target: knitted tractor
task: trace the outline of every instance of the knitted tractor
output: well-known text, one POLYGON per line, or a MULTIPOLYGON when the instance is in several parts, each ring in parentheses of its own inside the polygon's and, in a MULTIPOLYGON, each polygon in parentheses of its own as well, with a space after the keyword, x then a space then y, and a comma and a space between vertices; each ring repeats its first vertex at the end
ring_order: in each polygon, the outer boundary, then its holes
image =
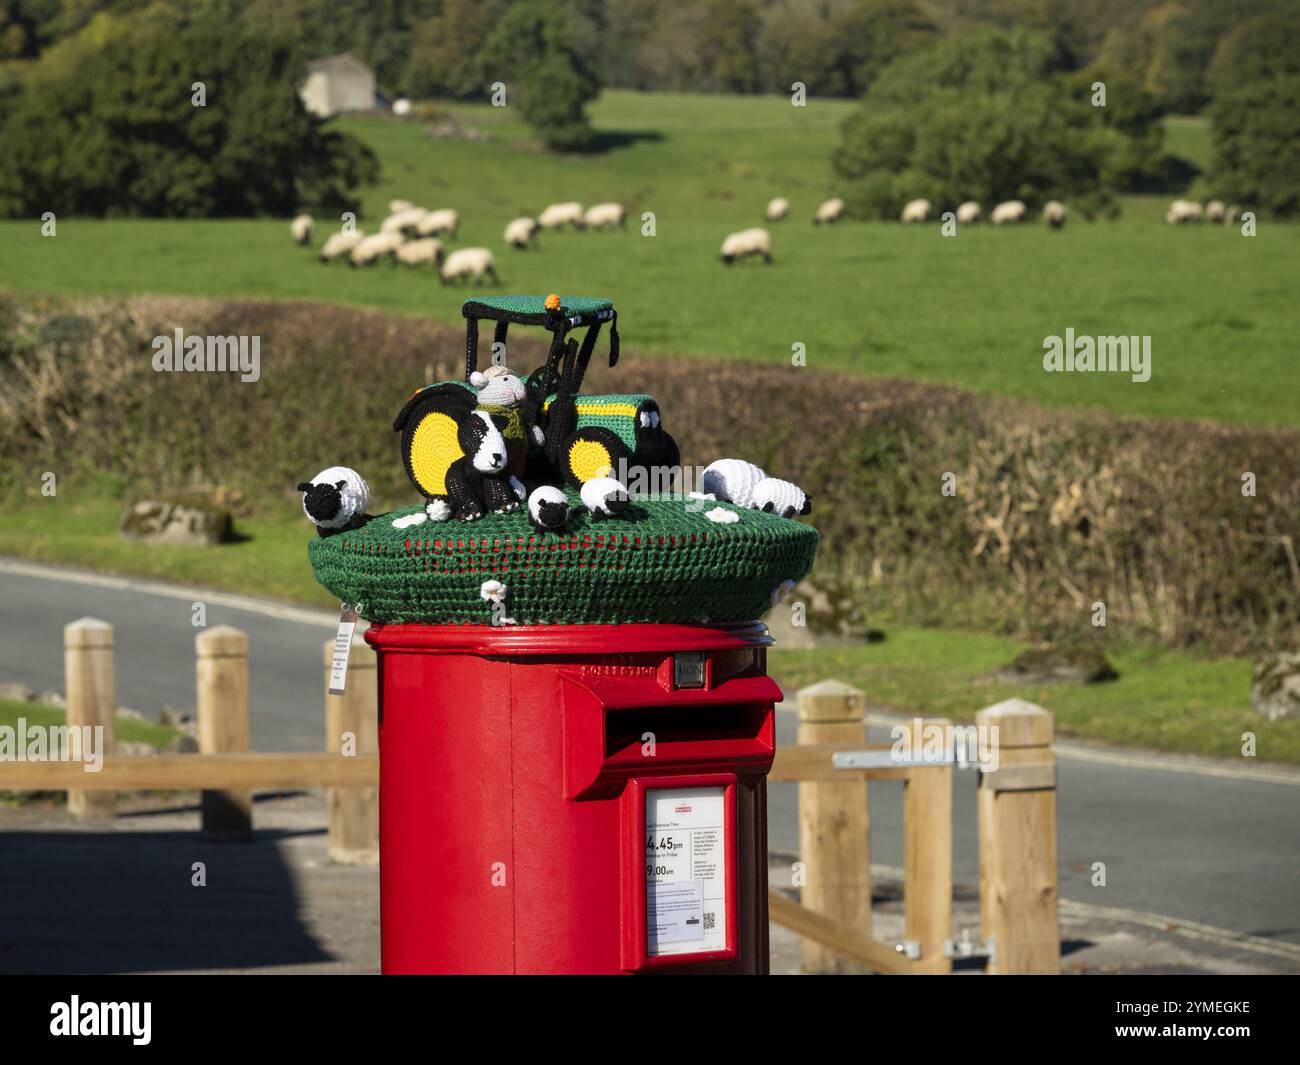
POLYGON ((401 432, 401 451, 408 476, 428 501, 427 512, 435 521, 453 517, 463 521, 481 517, 485 511, 509 511, 521 505, 510 481, 506 443, 500 431, 506 420, 476 408, 475 392, 455 383, 423 388, 412 395, 394 421, 394 430, 401 432))

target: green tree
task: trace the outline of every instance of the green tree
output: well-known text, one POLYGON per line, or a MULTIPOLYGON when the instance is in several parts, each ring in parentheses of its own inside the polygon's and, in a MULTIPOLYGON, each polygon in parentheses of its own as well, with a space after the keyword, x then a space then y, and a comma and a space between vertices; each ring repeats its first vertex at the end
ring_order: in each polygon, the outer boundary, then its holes
POLYGON ((331 130, 306 113, 296 93, 302 59, 291 43, 263 35, 240 35, 233 2, 214 2, 188 13, 162 6, 128 19, 91 21, 85 32, 48 50, 34 68, 0 126, 0 215, 21 216, 52 210, 61 214, 179 216, 286 215, 304 206, 322 209, 356 209, 351 190, 378 173, 374 156, 352 138, 331 130), (207 106, 193 103, 193 82, 203 82, 207 106))
POLYGON ((865 97, 863 107, 845 119, 832 165, 846 185, 845 197, 851 212, 861 217, 895 217, 906 200, 923 196, 944 210, 970 198, 988 204, 1016 197, 1036 206, 1050 198, 1065 199, 1086 215, 1107 208, 1112 200, 1108 183, 1115 179, 1108 169, 1133 135, 1104 121, 1083 95, 1073 91, 1063 71, 1064 56, 1049 35, 1023 29, 1006 33, 985 29, 945 40, 893 62, 884 70, 865 97))
POLYGON ((1265 210, 1282 219, 1300 216, 1300 189, 1295 176, 1300 173, 1300 73, 1254 80, 1217 98, 1209 110, 1215 157, 1210 176, 1215 192, 1253 210, 1265 210))
POLYGON ((1300 16, 1271 14, 1246 21, 1235 27, 1221 38, 1209 68, 1208 77, 1210 92, 1216 97, 1224 95, 1252 81, 1300 73, 1300 16))
POLYGON ((564 7, 553 0, 525 0, 505 11, 479 54, 483 81, 506 83, 508 103, 519 108, 524 119, 549 147, 565 152, 590 148, 594 138, 584 107, 600 93, 599 77, 588 58, 597 41, 576 39, 564 7))

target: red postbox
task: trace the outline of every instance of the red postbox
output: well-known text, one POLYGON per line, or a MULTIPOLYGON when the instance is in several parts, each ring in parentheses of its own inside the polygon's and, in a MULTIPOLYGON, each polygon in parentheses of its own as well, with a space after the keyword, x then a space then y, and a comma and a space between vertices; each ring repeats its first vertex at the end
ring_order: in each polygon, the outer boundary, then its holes
POLYGON ((382 966, 385 973, 623 973, 654 972, 766 973, 768 965, 767 910, 766 779, 774 754, 774 705, 782 693, 766 672, 767 630, 758 622, 723 626, 660 624, 519 626, 375 624, 365 636, 379 654, 382 966))

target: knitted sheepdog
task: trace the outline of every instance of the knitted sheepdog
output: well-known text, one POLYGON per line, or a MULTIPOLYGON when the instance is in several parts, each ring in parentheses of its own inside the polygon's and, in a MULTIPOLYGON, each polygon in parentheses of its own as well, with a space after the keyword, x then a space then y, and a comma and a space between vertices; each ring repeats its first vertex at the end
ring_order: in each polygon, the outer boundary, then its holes
POLYGON ((505 418, 477 408, 476 393, 457 384, 442 384, 421 389, 412 395, 394 421, 394 430, 401 433, 401 450, 408 477, 427 499, 426 511, 432 520, 474 520, 488 511, 510 511, 520 507, 519 488, 509 473, 507 445, 501 431, 507 423, 505 418))

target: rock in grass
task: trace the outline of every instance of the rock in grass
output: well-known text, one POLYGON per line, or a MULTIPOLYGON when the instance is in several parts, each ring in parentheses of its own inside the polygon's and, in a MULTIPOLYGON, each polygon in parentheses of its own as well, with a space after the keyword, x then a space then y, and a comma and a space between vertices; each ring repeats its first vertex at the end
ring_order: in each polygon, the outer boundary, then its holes
POLYGON ((215 545, 231 538, 233 527, 231 514, 227 509, 202 500, 165 498, 138 501, 130 505, 123 514, 120 529, 122 537, 150 542, 201 546, 215 545))
POLYGON ((1119 676, 1101 652, 1089 646, 1064 646, 1028 650, 1019 655, 1011 664, 998 672, 996 678, 1024 684, 1057 683, 1075 683, 1084 684, 1115 680, 1119 676))
POLYGON ((1300 718, 1300 652, 1276 652, 1260 657, 1254 668, 1250 697, 1252 708, 1271 721, 1286 718, 1300 718))

